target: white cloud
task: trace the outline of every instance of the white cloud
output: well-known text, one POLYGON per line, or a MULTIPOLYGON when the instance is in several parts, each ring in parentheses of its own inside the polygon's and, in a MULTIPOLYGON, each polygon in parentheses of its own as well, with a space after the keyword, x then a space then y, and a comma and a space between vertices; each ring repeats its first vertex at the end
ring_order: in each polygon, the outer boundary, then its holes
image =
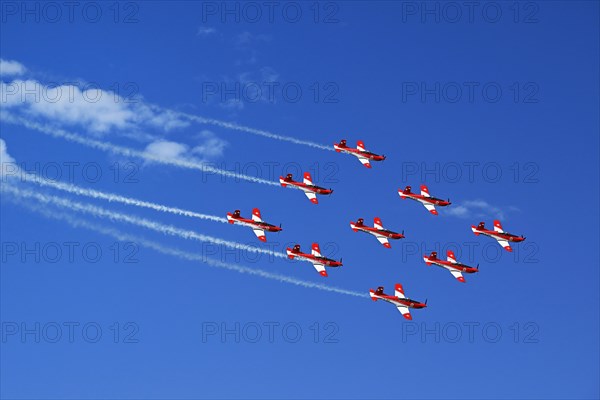
MULTIPOLYGON (((485 217, 504 218, 504 213, 502 209, 487 202, 480 199, 464 201, 463 203, 449 206, 446 210, 446 214, 460 218, 485 217)), ((507 208, 512 211, 516 208, 512 206, 507 208)))
POLYGON ((250 45, 261 42, 267 42, 271 41, 271 36, 264 34, 253 34, 247 31, 245 31, 235 36, 234 43, 238 46, 243 46, 250 45))
POLYGON ((205 130, 200 133, 200 138, 204 141, 202 144, 195 146, 192 150, 192 154, 199 156, 204 159, 212 159, 217 158, 222 156, 226 147, 228 144, 225 140, 221 139, 215 135, 211 131, 205 130))
POLYGON ((160 141, 156 141, 151 143, 146 147, 145 152, 150 155, 159 158, 163 160, 175 160, 185 158, 187 158, 188 146, 175 142, 162 140, 160 141))
POLYGON ((16 61, 0 59, 0 76, 8 76, 23 75, 27 70, 24 65, 16 61))
POLYGON ((211 27, 199 27, 197 31, 197 36, 208 36, 212 34, 216 33, 216 29, 211 27))
POLYGON ((0 177, 4 177, 5 175, 9 170, 9 168, 12 169, 14 168, 9 167, 9 164, 14 164, 15 162, 14 158, 11 157, 8 153, 6 144, 4 140, 0 138, 0 177))
POLYGON ((96 133, 104 133, 114 129, 121 130, 134 130, 144 126, 149 126, 167 131, 188 126, 190 122, 183 119, 174 111, 160 109, 151 105, 146 104, 140 99, 126 99, 113 92, 94 88, 83 89, 73 85, 64 85, 53 87, 47 86, 35 80, 15 80, 6 84, 1 82, 0 87, 1 103, 3 107, 21 107, 29 117, 42 117, 57 122, 70 125, 80 125, 96 133))
POLYGON ((201 143, 191 148, 188 145, 172 141, 162 140, 155 141, 147 145, 145 149, 146 154, 165 160, 174 161, 174 160, 185 161, 201 162, 217 158, 222 156, 228 143, 207 130, 203 130, 197 137, 201 143))

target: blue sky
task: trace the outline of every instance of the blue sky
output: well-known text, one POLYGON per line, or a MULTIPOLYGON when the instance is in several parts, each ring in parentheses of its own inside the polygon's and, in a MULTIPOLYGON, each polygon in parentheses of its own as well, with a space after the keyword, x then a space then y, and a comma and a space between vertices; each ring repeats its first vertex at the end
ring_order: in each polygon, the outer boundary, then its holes
MULTIPOLYGON (((344 259, 344 266, 323 279, 308 264, 216 246, 3 192, 1 204, 1 396, 9 398, 597 398, 599 365, 598 184, 599 81, 598 2, 483 3, 470 14, 467 8, 452 9, 444 3, 429 2, 433 15, 416 2, 285 4, 271 14, 261 5, 259 18, 243 3, 232 3, 229 15, 219 2, 131 3, 93 3, 102 15, 60 12, 28 2, 31 13, 3 6, 1 48, 3 166, 14 162, 28 172, 86 188, 221 217, 237 208, 246 216, 259 206, 266 221, 284 226, 281 234, 268 234, 268 248, 279 254, 288 244, 320 242, 324 254, 344 259), (314 207, 300 192, 184 167, 204 165, 276 182, 280 174, 310 170, 317 184, 336 190, 314 207), (414 311, 409 323, 390 305, 370 302, 367 291, 382 284, 389 293, 399 281, 410 298, 429 301, 426 309, 414 311), (461 261, 481 267, 461 285, 448 272, 422 263, 422 254, 459 248, 461 261), (388 156, 369 171, 351 157, 292 140, 328 146, 342 138, 365 141, 368 149, 388 156), (500 218, 507 231, 528 236, 511 254, 502 251, 491 239, 473 236, 469 225, 500 218), (389 229, 405 231, 406 238, 385 249, 372 237, 352 232, 348 223, 362 216, 369 223, 377 215, 389 229), (450 198, 453 204, 434 218, 419 204, 399 199, 397 188, 424 183, 435 197, 450 198), (143 156, 129 157, 44 134, 30 124, 49 132, 61 129, 83 138, 139 151, 143 156), (215 261, 278 275, 309 285, 316 283, 365 294, 358 297, 211 266, 215 261), (283 136, 283 140, 252 133, 252 128, 283 136), (72 260, 66 253, 70 242, 76 248, 72 260), (240 124, 239 130, 225 127, 222 122, 240 124), (94 344, 92 339, 98 326, 103 332, 94 344), (253 341, 257 325, 263 335, 253 341), (57 325, 63 336, 53 340, 57 325), (215 121, 201 124, 194 116, 215 121)), ((75 195, 11 178, 7 171, 1 185, 76 202, 237 243, 259 245, 250 229, 75 195)))

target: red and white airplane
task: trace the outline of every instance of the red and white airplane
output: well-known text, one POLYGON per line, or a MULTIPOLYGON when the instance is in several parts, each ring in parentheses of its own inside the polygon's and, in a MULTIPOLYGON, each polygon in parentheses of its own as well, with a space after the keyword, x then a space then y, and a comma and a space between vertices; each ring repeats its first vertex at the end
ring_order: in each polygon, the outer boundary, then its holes
POLYGON ((315 268, 323 277, 327 277, 328 275, 324 267, 339 267, 343 265, 342 260, 338 261, 322 256, 318 243, 312 243, 312 249, 311 254, 302 253, 300 249, 300 245, 296 244, 293 249, 287 248, 286 250, 289 259, 299 258, 298 259, 311 262, 315 268))
POLYGON ((455 255, 452 250, 447 250, 447 261, 444 261, 437 258, 437 252, 432 252, 429 257, 425 255, 423 258, 427 265, 431 265, 433 264, 449 270, 452 275, 459 281, 464 283, 466 282, 463 276, 462 277, 462 272, 467 273, 474 273, 479 272, 478 267, 471 267, 461 263, 457 263, 455 255))
POLYGON ((348 147, 345 139, 341 139, 340 143, 334 143, 334 148, 336 152, 341 152, 345 153, 350 154, 357 157, 360 162, 367 168, 371 168, 371 165, 369 161, 383 161, 386 157, 383 155, 378 155, 366 150, 365 146, 363 141, 359 140, 357 143, 357 147, 356 149, 348 147))
POLYGON ((266 238, 265 231, 272 232, 278 232, 282 230, 281 226, 277 226, 264 222, 261 218, 260 210, 258 208, 254 208, 252 214, 252 219, 247 219, 240 216, 240 210, 235 210, 234 213, 227 213, 227 219, 230 224, 239 223, 240 225, 247 226, 251 227, 253 231, 260 241, 266 242, 266 238))
POLYGON ((423 204, 426 209, 433 215, 438 215, 438 212, 435 208, 435 206, 447 206, 451 204, 450 200, 444 200, 430 196, 429 191, 426 185, 421 185, 421 194, 419 195, 411 192, 411 186, 407 186, 404 190, 399 189, 398 192, 401 198, 404 199, 408 198, 419 202, 423 204))
POLYGON ((302 190, 312 203, 318 204, 317 194, 324 195, 329 195, 334 191, 331 189, 327 189, 317 186, 313 184, 311 176, 309 172, 305 172, 303 182, 298 182, 293 180, 292 174, 287 174, 286 178, 280 177, 280 183, 282 187, 288 186, 302 190))
POLYGON ((494 230, 492 231, 485 228, 485 222, 480 222, 477 227, 471 226, 472 230, 476 235, 480 235, 480 234, 491 237, 497 240, 500 245, 507 251, 512 252, 512 248, 510 247, 509 242, 521 242, 525 240, 524 236, 519 236, 505 232, 502 228, 502 226, 499 220, 494 220, 494 230))
POLYGON ((423 303, 405 297, 402 285, 398 283, 395 286, 395 296, 388 295, 384 293, 384 287, 380 286, 376 291, 370 289, 370 296, 373 301, 376 301, 380 299, 395 305, 406 320, 413 320, 409 310, 411 308, 419 309, 427 307, 427 300, 423 303))
POLYGON ((386 248, 391 248, 391 246, 388 239, 401 239, 405 237, 403 233, 398 233, 385 229, 382 224, 381 219, 375 216, 374 221, 374 227, 372 228, 364 225, 364 219, 360 218, 355 222, 350 222, 351 228, 356 232, 360 231, 371 234, 376 237, 379 242, 386 248))

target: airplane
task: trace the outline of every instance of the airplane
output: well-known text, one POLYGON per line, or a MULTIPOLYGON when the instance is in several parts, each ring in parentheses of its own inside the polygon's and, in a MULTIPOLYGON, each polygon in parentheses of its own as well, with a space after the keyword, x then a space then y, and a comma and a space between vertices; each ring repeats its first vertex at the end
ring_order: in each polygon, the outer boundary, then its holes
POLYGON ((395 286, 395 296, 388 295, 383 292, 384 288, 381 286, 375 291, 371 289, 370 292, 370 296, 373 301, 376 301, 380 299, 395 305, 402 315, 408 320, 412 320, 412 317, 410 313, 409 308, 421 309, 427 307, 427 300, 423 303, 413 300, 409 298, 405 297, 404 292, 402 285, 398 283, 395 286))
POLYGON ((289 259, 299 258, 298 259, 311 262, 315 268, 323 277, 327 277, 328 275, 324 267, 339 267, 343 265, 341 258, 339 262, 328 258, 321 255, 321 252, 318 243, 312 243, 312 249, 311 254, 302 253, 300 249, 300 245, 296 244, 293 249, 287 248, 286 250, 289 259))
POLYGON ((471 226, 473 233, 477 236, 481 234, 496 239, 501 246, 507 251, 512 252, 512 248, 510 247, 509 242, 521 242, 526 239, 523 235, 519 236, 505 232, 502 228, 502 226, 499 220, 494 220, 494 230, 492 231, 485 228, 485 222, 480 222, 477 227, 471 226))
POLYGON ((434 215, 438 215, 438 212, 435 208, 435 206, 447 206, 451 204, 449 198, 447 201, 437 198, 430 196, 429 191, 426 185, 421 185, 421 195, 411 193, 411 186, 407 186, 404 190, 399 189, 398 192, 401 198, 404 199, 408 198, 422 203, 429 212, 434 215))
POLYGON ((447 261, 444 261, 437 258, 437 252, 432 252, 429 257, 425 255, 423 258, 426 264, 430 265, 434 264, 450 271, 450 272, 459 282, 465 283, 466 281, 463 276, 461 272, 468 273, 475 273, 479 271, 478 267, 471 267, 461 263, 457 262, 454 252, 448 249, 447 254, 447 261))
POLYGON ((252 219, 247 219, 240 216, 240 210, 235 210, 234 213, 227 213, 227 219, 230 224, 238 223, 243 226, 247 226, 251 227, 253 231, 260 241, 266 242, 266 238, 265 231, 272 232, 278 232, 282 230, 281 226, 278 227, 274 225, 263 222, 259 208, 254 208, 252 212, 252 219))
POLYGON ((364 225, 364 219, 360 218, 355 222, 350 222, 350 227, 356 232, 360 231, 371 234, 376 237, 379 242, 386 248, 392 248, 388 240, 389 239, 401 239, 405 237, 403 233, 402 234, 391 231, 383 228, 383 226, 380 218, 376 217, 374 219, 374 227, 372 228, 364 225))
POLYGON ((302 190, 312 203, 318 204, 317 194, 324 195, 329 195, 334 191, 331 189, 327 189, 317 186, 313 184, 311 176, 309 172, 305 172, 303 182, 298 182, 293 180, 292 174, 287 174, 286 178, 280 177, 280 183, 282 187, 290 186, 298 189, 302 190))
POLYGON ((334 148, 336 152, 341 152, 345 153, 350 154, 357 157, 360 162, 367 168, 371 168, 370 160, 375 161, 383 161, 386 157, 383 155, 378 155, 374 153, 367 151, 365 147, 364 142, 360 140, 357 143, 357 149, 351 148, 346 145, 347 141, 343 139, 338 143, 334 143, 334 148))

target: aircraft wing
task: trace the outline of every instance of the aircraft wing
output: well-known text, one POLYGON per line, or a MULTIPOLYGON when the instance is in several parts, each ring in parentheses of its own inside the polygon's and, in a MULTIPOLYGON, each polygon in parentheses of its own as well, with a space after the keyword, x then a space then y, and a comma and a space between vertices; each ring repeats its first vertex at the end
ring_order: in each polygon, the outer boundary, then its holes
POLYGON ((433 214, 437 214, 437 210, 436 210, 434 205, 429 203, 423 203, 424 207, 431 213, 433 214))
POLYGON ((313 263, 314 268, 319 272, 319 274, 325 277, 327 277, 327 273, 324 265, 319 263, 315 263, 317 262, 313 263))
POLYGON ((494 231, 498 232, 499 233, 504 233, 504 231, 502 227, 501 222, 498 220, 494 220, 494 231))
POLYGON ((256 222, 262 222, 260 210, 258 208, 254 208, 253 211, 252 216, 252 220, 256 222))
POLYGON ((367 150, 366 149, 364 142, 361 140, 360 139, 357 143, 357 148, 358 150, 363 152, 367 150))
POLYGON ((379 235, 375 235, 378 241, 383 245, 387 247, 391 247, 391 244, 390 246, 388 238, 379 235))
POLYGON ((309 172, 305 172, 304 175, 303 183, 307 185, 313 185, 312 178, 309 172))
POLYGON ((318 257, 322 257, 319 245, 318 243, 313 243, 312 246, 311 254, 314 256, 318 257))
POLYGON ((449 270, 454 277, 460 281, 463 282, 465 281, 463 276, 461 272, 456 270, 451 269, 449 270))
POLYGON ((313 192, 312 191, 304 190, 305 195, 307 196, 310 201, 314 203, 318 203, 318 200, 316 194, 313 192))
POLYGON ((357 156, 358 160, 366 167, 369 168, 371 168, 371 166, 368 158, 361 156, 357 156))
POLYGON ((396 284, 395 287, 395 295, 396 297, 404 299, 405 297, 403 288, 401 284, 396 284))
POLYGON ((377 217, 375 217, 374 220, 374 226, 376 229, 380 229, 380 230, 384 229, 383 226, 381 219, 377 217))
POLYGON ((447 261, 453 263, 453 264, 457 263, 456 258, 456 257, 453 251, 449 250, 448 249, 447 256, 447 261))
POLYGON ((266 241, 266 236, 264 230, 257 228, 253 228, 253 231, 258 238, 258 239, 262 241, 266 241))
POLYGON ((408 307, 404 306, 397 306, 397 308, 402 315, 403 315, 405 319, 407 319, 411 320, 412 318, 408 307))
POLYGON ((512 251, 512 250, 511 246, 510 246, 508 241, 503 239, 497 239, 498 243, 505 249, 508 251, 512 251))
POLYGON ((430 197, 429 191, 427 186, 425 185, 421 185, 420 190, 421 188, 421 195, 425 197, 430 197))

